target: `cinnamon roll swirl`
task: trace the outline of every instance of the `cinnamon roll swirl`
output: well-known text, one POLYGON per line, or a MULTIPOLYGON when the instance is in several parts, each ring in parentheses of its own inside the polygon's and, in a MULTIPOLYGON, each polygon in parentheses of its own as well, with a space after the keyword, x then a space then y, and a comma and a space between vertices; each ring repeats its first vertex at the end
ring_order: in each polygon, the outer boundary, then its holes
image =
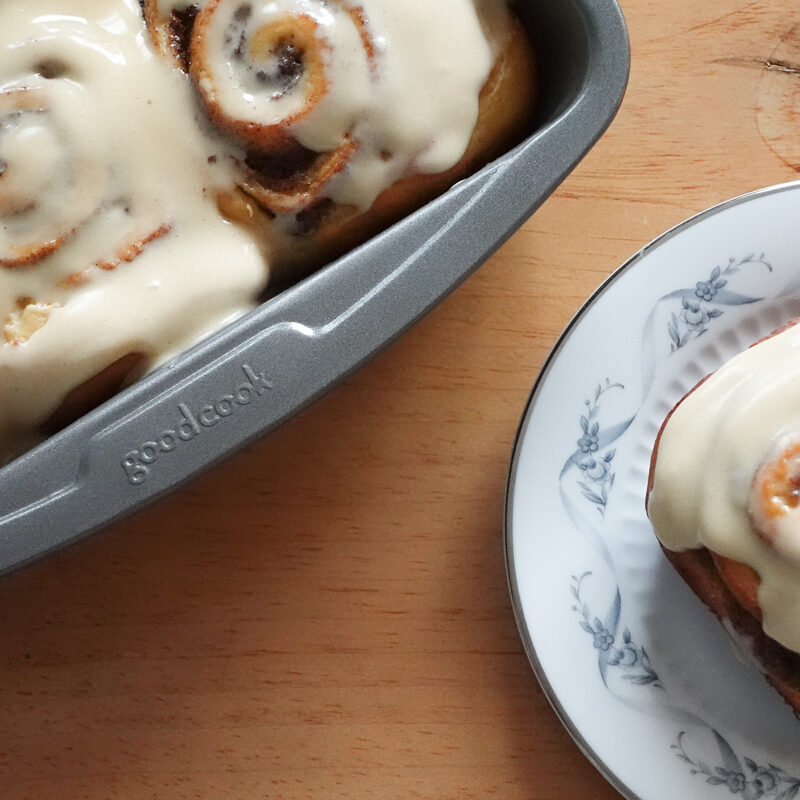
POLYGON ((100 205, 105 177, 102 167, 88 149, 78 121, 86 110, 86 98, 79 88, 63 81, 58 88, 36 75, 26 82, 11 84, 0 90, 0 226, 0 267, 13 268, 30 266, 61 247, 100 205))
POLYGON ((248 146, 260 151, 278 152, 299 140, 317 152, 329 153, 346 145, 347 136, 367 103, 370 63, 358 25, 360 11, 333 4, 309 4, 288 0, 259 3, 236 0, 210 0, 200 11, 194 24, 190 52, 190 69, 209 115, 216 125, 248 146))
POLYGON ((671 412, 658 434, 652 459, 647 504, 648 514, 668 559, 697 595, 722 619, 795 711, 800 715, 800 368, 795 355, 800 342, 800 328, 791 323, 737 356, 695 387, 671 412))
POLYGON ((188 54, 193 27, 201 2, 165 2, 165 0, 141 0, 144 19, 154 45, 161 55, 171 59, 183 72, 188 72, 188 54))

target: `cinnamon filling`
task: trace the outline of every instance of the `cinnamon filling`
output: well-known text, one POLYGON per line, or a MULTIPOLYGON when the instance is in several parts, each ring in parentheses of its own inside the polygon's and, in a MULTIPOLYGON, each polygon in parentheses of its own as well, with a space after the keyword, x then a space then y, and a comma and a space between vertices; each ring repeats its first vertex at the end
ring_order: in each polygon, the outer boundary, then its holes
POLYGON ((168 37, 169 45, 176 57, 183 71, 188 73, 190 65, 190 43, 196 17, 199 11, 199 6, 195 2, 183 10, 176 9, 171 12, 168 25, 168 37))
POLYGON ((36 68, 36 72, 43 78, 47 80, 54 80, 67 74, 68 70, 67 65, 59 59, 52 58, 43 60, 36 68))
POLYGON ((304 147, 296 142, 290 142, 287 147, 278 151, 252 150, 248 151, 245 161, 246 166, 266 185, 277 185, 291 180, 299 174, 310 172, 319 157, 318 153, 304 147))
MULTIPOLYGON (((751 498, 751 515, 759 522, 764 518, 773 519, 786 514, 788 510, 796 508, 800 502, 800 443, 795 442, 780 453, 778 457, 767 461, 762 464, 755 478, 751 498)), ((758 526, 760 534, 766 533, 758 526)))
POLYGON ((326 218, 332 212, 334 205, 333 201, 328 198, 324 198, 296 214, 294 231, 297 236, 307 236, 312 234, 319 229, 326 218))
POLYGON ((301 79, 305 71, 304 62, 304 50, 288 39, 278 41, 273 51, 274 63, 270 68, 257 70, 255 76, 259 83, 272 89, 273 98, 289 93, 301 79))

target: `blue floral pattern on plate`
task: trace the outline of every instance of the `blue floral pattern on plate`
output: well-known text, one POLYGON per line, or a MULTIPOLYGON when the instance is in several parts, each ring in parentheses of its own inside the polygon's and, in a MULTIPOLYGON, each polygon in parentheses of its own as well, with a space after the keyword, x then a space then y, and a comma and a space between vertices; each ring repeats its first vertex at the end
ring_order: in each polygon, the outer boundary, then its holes
POLYGON ((616 452, 613 448, 601 452, 601 443, 606 437, 600 433, 600 423, 596 420, 600 410, 600 400, 604 393, 613 389, 625 389, 621 383, 613 383, 607 378, 598 384, 591 399, 585 400, 586 412, 580 416, 579 424, 583 434, 577 441, 579 454, 574 462, 584 475, 578 483, 584 497, 596 506, 599 513, 603 515, 614 480, 614 473, 610 468, 616 452))
MULTIPOLYGON (((655 305, 679 299, 681 311, 670 314, 667 330, 670 340, 670 353, 674 353, 708 331, 711 324, 725 313, 721 307, 756 303, 764 298, 732 291, 728 282, 745 267, 759 266, 771 273, 774 269, 762 253, 737 259, 730 257, 725 267, 715 266, 706 280, 698 280, 693 288, 682 288, 661 297, 655 305)), ((592 575, 587 571, 571 577, 570 590, 574 602, 571 609, 579 615, 579 626, 591 636, 601 678, 608 689, 608 670, 616 667, 624 680, 635 686, 664 690, 644 646, 636 643, 627 627, 620 630, 622 599, 618 585, 611 608, 606 612, 605 621, 594 615, 581 595, 584 581, 592 575)), ((617 452, 614 445, 627 431, 634 418, 603 428, 599 420, 603 396, 611 390, 626 390, 622 383, 603 377, 597 384, 590 398, 584 401, 585 410, 579 420, 581 435, 577 441, 577 451, 570 455, 561 474, 562 480, 573 464, 580 471, 576 483, 583 497, 604 516, 616 475, 610 468, 617 452)), ((759 766, 750 758, 739 759, 726 739, 712 728, 713 736, 720 750, 722 765, 710 767, 708 758, 691 758, 684 746, 685 731, 679 732, 672 747, 680 759, 691 766, 690 774, 704 776, 708 784, 723 787, 750 800, 772 795, 777 800, 790 800, 800 794, 800 782, 776 765, 759 766)), ((602 538, 598 529, 591 532, 596 541, 602 538)), ((576 527, 587 533, 585 522, 576 527)), ((566 494, 562 494, 566 505, 571 504, 566 494)), ((608 562, 607 549, 600 549, 608 562)), ((568 508, 571 517, 575 519, 574 509, 568 508)))
MULTIPOLYGON (((657 304, 673 298, 681 299, 681 313, 671 313, 668 330, 673 353, 708 331, 710 324, 725 313, 719 306, 756 303, 763 299, 732 291, 728 286, 729 280, 746 266, 761 266, 771 273, 773 269, 763 253, 757 257, 752 254, 740 259, 729 258, 725 269, 715 265, 707 280, 697 280, 694 289, 682 288, 662 297, 657 304)), ((625 627, 618 642, 622 600, 618 586, 605 622, 593 614, 581 596, 582 584, 592 573, 587 571, 571 579, 570 589, 574 602, 572 609, 580 615, 579 626, 591 636, 603 682, 608 686, 607 674, 610 668, 617 668, 624 673, 622 677, 632 685, 664 689, 644 647, 634 642, 629 630, 625 627)), ((625 386, 604 376, 584 404, 586 409, 579 421, 582 434, 577 441, 578 450, 569 457, 562 479, 570 463, 578 467, 581 477, 575 480, 583 497, 604 515, 614 481, 611 465, 617 450, 612 446, 628 429, 633 419, 602 429, 599 420, 602 396, 614 389, 624 391, 625 386)), ((730 744, 718 733, 713 731, 726 765, 711 769, 704 760, 692 760, 684 748, 682 730, 673 746, 679 758, 692 766, 691 774, 706 776, 707 783, 726 787, 731 793, 740 793, 749 799, 772 795, 779 800, 792 800, 800 791, 800 782, 776 766, 760 767, 750 759, 743 759, 749 771, 747 776, 730 744)))
MULTIPOLYGON (((572 609, 581 616, 580 627, 593 636, 593 647, 598 651, 598 659, 607 667, 617 667, 624 673, 623 678, 635 685, 650 686, 663 690, 644 647, 633 642, 630 631, 626 628, 622 631, 622 643, 617 643, 615 634, 597 617, 593 618, 589 607, 580 594, 583 581, 592 574, 588 571, 579 576, 573 576, 570 587, 574 602, 572 609)), ((616 630, 617 618, 611 625, 616 630)))
POLYGON ((763 797, 771 797, 777 800, 793 800, 800 792, 800 780, 773 764, 759 765, 753 759, 746 757, 742 759, 744 766, 724 738, 714 731, 724 764, 712 767, 700 758, 696 760, 689 755, 684 745, 685 731, 681 731, 678 735, 675 743, 671 746, 678 758, 690 765, 690 774, 705 777, 706 783, 727 788, 733 794, 741 794, 745 800, 758 800, 763 797))
POLYGON ((682 289, 675 293, 680 299, 681 303, 680 311, 671 315, 668 327, 672 351, 682 348, 690 341, 707 332, 712 321, 723 315, 724 311, 720 306, 727 306, 748 304, 762 299, 735 292, 728 288, 729 278, 748 266, 761 266, 772 272, 772 265, 761 255, 750 254, 740 259, 729 257, 726 267, 715 266, 706 280, 697 280, 694 289, 682 289))

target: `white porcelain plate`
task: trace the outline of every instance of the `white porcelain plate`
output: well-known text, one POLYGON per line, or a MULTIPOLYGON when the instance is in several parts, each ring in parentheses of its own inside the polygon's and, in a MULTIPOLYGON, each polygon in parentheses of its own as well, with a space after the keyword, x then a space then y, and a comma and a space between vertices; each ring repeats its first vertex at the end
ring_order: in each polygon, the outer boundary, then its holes
POLYGON ((742 797, 790 800, 800 793, 800 722, 752 665, 742 663, 720 624, 682 583, 662 555, 643 508, 652 445, 663 418, 675 402, 699 380, 737 352, 800 313, 800 182, 762 190, 718 205, 669 231, 623 265, 590 299, 563 334, 534 387, 519 432, 510 473, 506 515, 506 551, 512 596, 522 637, 535 670, 558 714, 589 758, 626 797, 647 800, 742 797))

